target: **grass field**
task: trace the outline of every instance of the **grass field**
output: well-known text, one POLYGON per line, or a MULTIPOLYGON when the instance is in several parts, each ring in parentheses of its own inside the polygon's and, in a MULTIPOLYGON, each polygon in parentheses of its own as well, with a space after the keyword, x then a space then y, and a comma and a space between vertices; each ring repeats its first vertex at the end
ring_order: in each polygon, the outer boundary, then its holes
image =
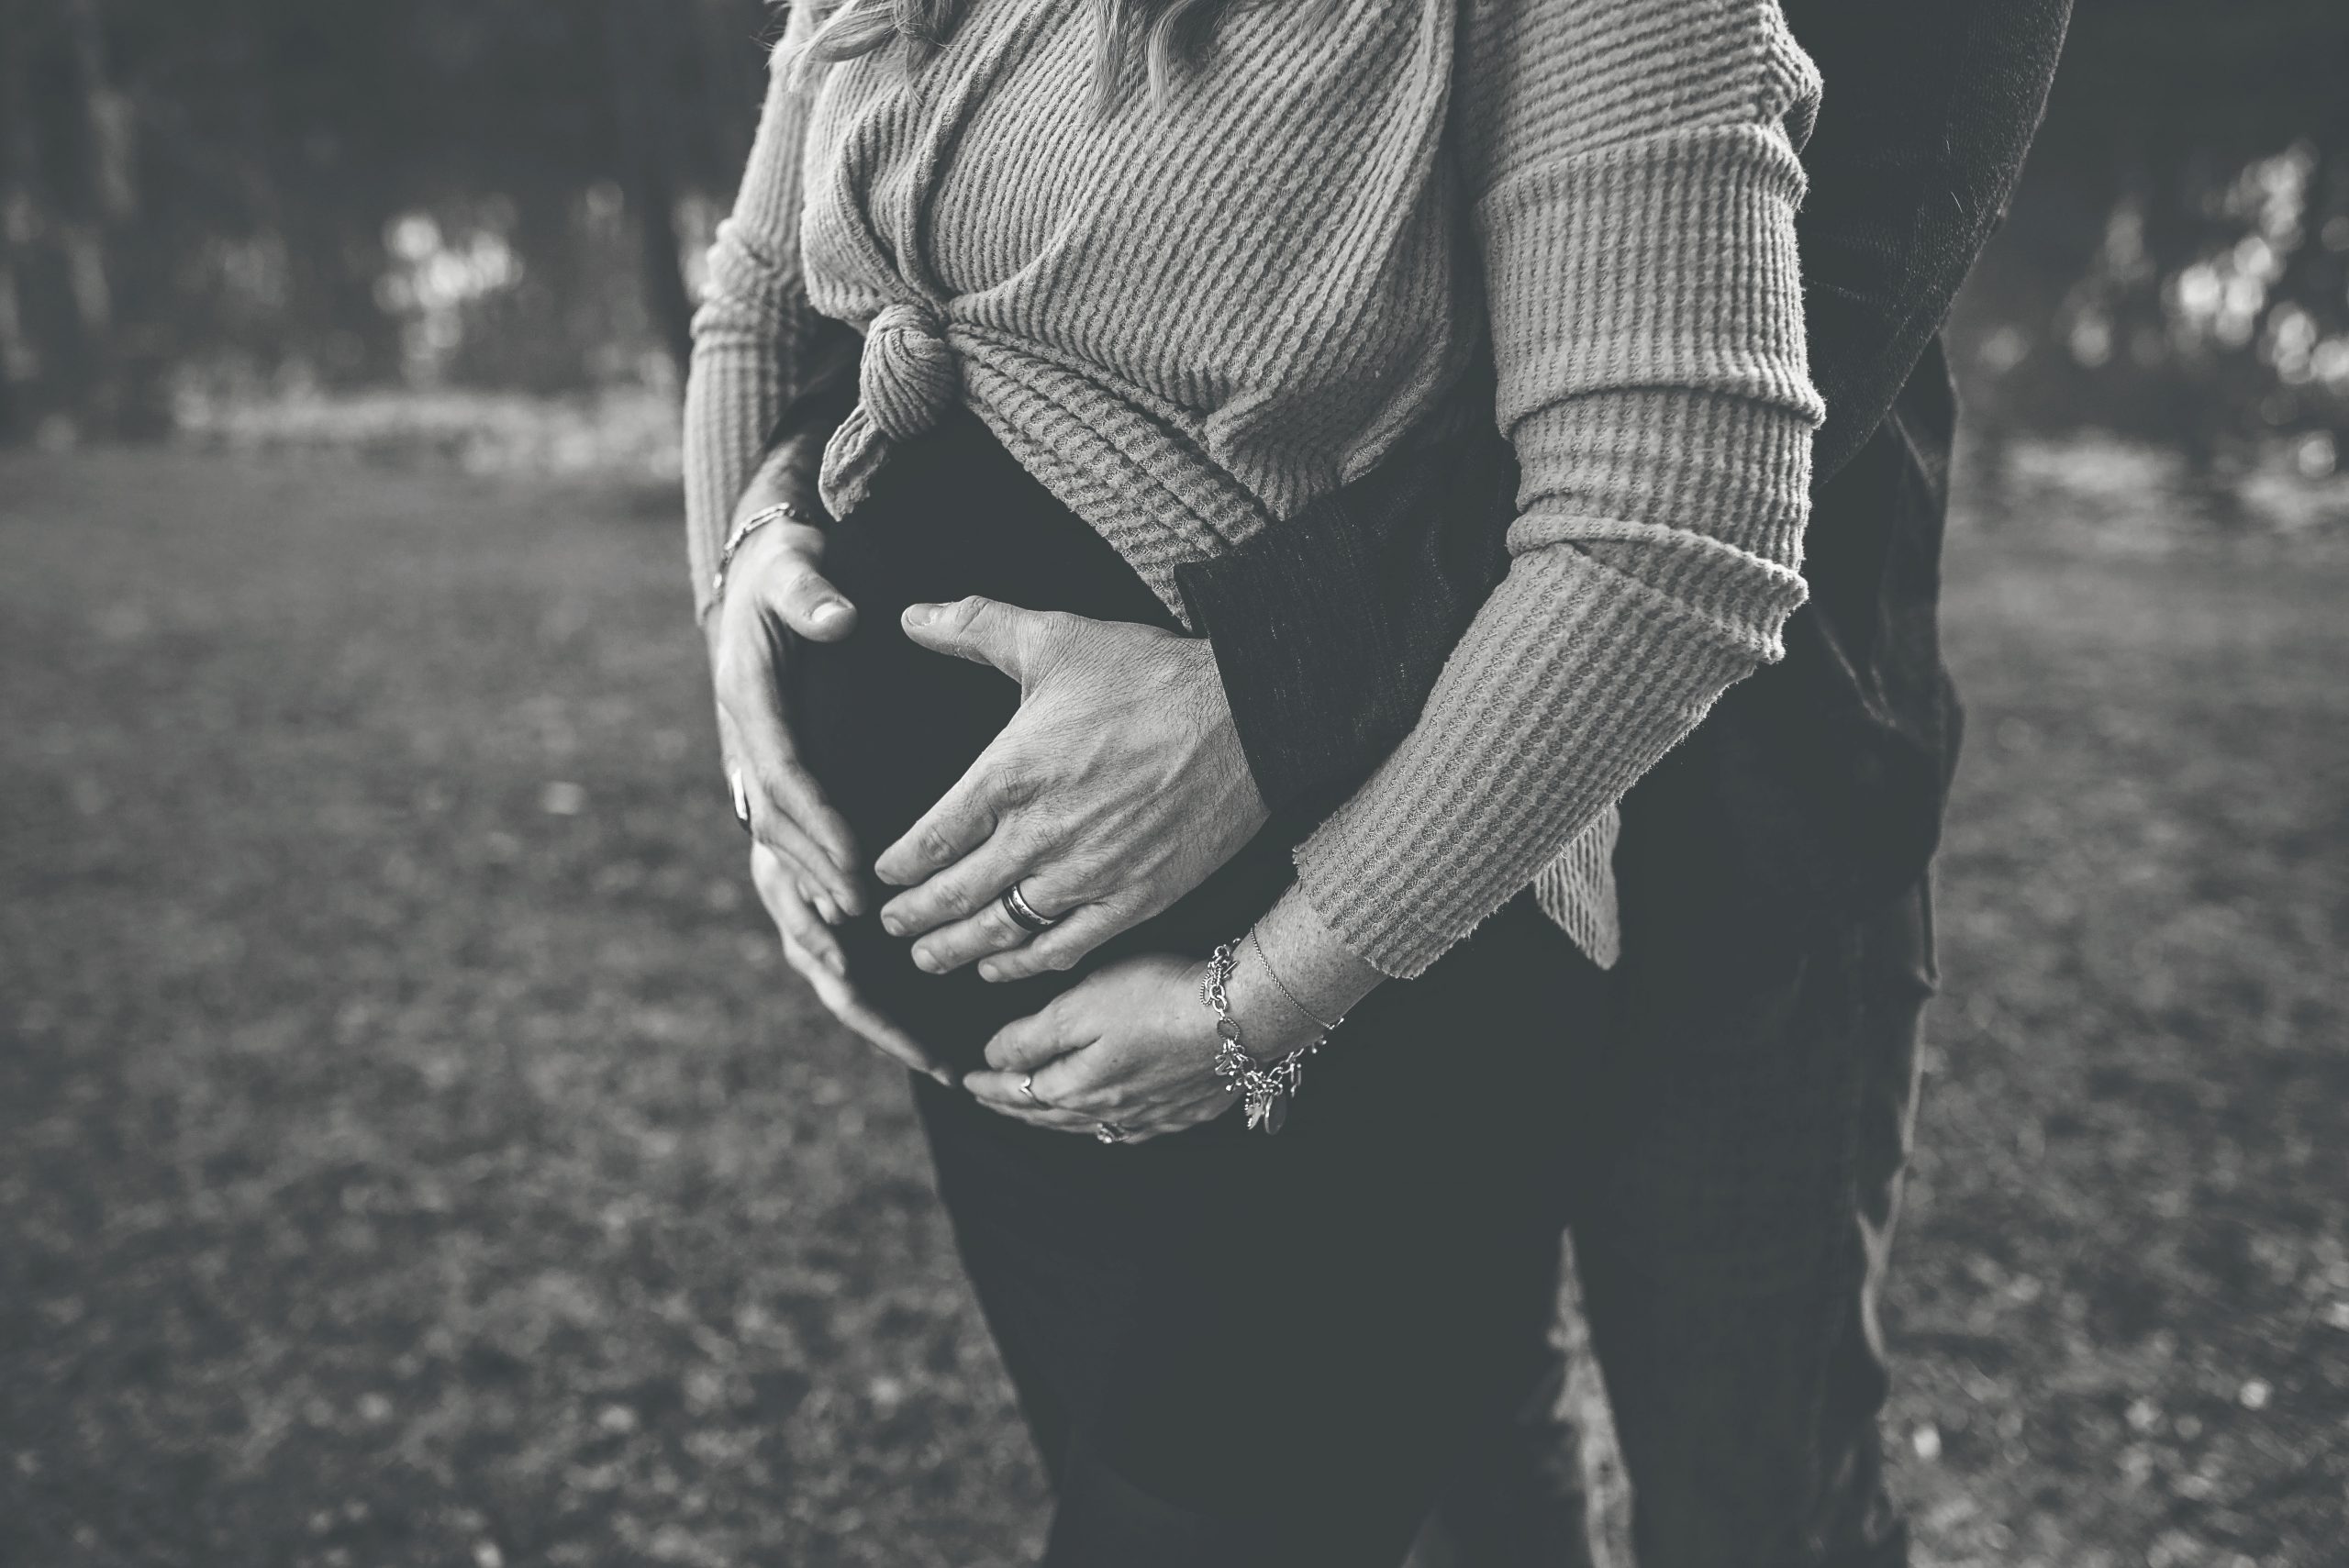
MULTIPOLYGON (((1044 1496, 943 1232, 897 1080, 811 1011, 763 934, 718 787, 667 493, 148 452, 0 459, 0 1563, 1008 1565, 1034 1545, 1044 1496)), ((1890 1326, 1901 1362, 1892 1433, 1927 1564, 2333 1568, 2349 1513, 2349 567, 2337 552, 2218 545, 2130 552, 2020 515, 1954 542, 1949 623, 1974 727, 1942 885, 1944 982, 1890 1326)))

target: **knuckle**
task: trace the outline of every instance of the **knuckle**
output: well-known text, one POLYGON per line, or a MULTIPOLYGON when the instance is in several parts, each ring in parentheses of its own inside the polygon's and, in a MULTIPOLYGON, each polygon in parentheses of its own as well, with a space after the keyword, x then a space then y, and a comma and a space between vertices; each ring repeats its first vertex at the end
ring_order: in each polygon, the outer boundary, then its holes
POLYGON ((788 730, 778 727, 775 738, 778 750, 769 775, 763 782, 767 792, 778 800, 815 799, 819 795, 814 778, 797 759, 788 730))
POLYGON ((949 862, 954 858, 954 845, 941 824, 930 823, 923 826, 917 836, 916 844, 918 851, 925 861, 935 863, 949 862))
POLYGON ((763 584, 777 601, 796 600, 806 597, 818 584, 818 574, 805 556, 793 550, 784 550, 775 555, 763 584))
POLYGON ((796 827, 799 815, 799 798, 784 779, 760 774, 753 787, 754 795, 765 804, 776 822, 789 821, 796 827))
POLYGON ((986 777, 988 793, 996 800, 1008 804, 1022 804, 1034 800, 1041 793, 1044 782, 1041 770, 1035 759, 1018 753, 1008 753, 996 759, 989 768, 986 777))

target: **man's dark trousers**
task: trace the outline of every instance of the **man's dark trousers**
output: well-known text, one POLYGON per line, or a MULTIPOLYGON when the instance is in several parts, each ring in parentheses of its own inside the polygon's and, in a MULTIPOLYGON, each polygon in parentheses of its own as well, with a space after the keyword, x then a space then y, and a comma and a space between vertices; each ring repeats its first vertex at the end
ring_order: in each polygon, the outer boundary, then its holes
MULTIPOLYGON (((1617 862, 1625 943, 1594 1093, 1604 1106, 1575 1120, 1609 1133, 1581 1176, 1572 1243, 1581 1297, 1631 1485, 1632 1529, 1640 1568, 1870 1568, 1907 1562, 1907 1535, 1886 1491, 1878 1419, 1889 1385, 1876 1312, 1916 1105, 1919 1028, 1937 982, 1929 865, 1958 742, 1957 709, 1939 664, 1935 594, 1954 409, 1939 351, 1929 352, 1878 430, 1820 495, 1822 526, 1866 519, 1885 544, 1847 574, 1818 573, 1819 604, 1788 628, 1789 659, 1732 691, 1712 719, 1627 797, 1617 862)), ((1442 1518, 1461 1568, 1509 1568, 1584 1561, 1591 1497, 1577 1484, 1562 1360, 1516 1429, 1464 1483, 1442 1518)))
POLYGON ((1920 1018, 1934 986, 1930 888, 1922 884, 1874 913, 1824 922, 1784 964, 1691 998, 1661 977, 1626 972, 1631 1018, 1614 1045, 1628 1055, 1625 1135, 1587 1190, 1587 1209, 1572 1229, 1581 1296, 1633 1488, 1633 1529, 1641 1568, 1738 1564, 1903 1564, 1907 1538, 1884 1487, 1878 1418, 1889 1385, 1875 1312, 1912 1126, 1920 1018))
MULTIPOLYGON (((1798 222, 1813 374, 1825 401, 1804 571, 1811 599, 1788 623, 1787 659, 1730 689, 1706 722, 1628 795, 1617 860, 1625 939, 1598 1122, 1615 1135, 1583 1182, 1576 1264, 1631 1484, 1640 1568, 1820 1568, 1906 1562, 1906 1538, 1883 1488, 1878 1418, 1887 1386, 1875 1310, 1914 1108, 1919 1022, 1934 981, 1930 868, 1958 744, 1959 712, 1938 653, 1939 562, 1955 411, 1937 333, 1954 295, 2005 207, 2054 72, 2070 0, 1787 0, 1787 14, 1828 84, 1806 161, 1812 185, 1798 222)), ((1435 669, 1502 565, 1473 523, 1514 495, 1507 455, 1480 456, 1471 433, 1402 462, 1184 576, 1194 621, 1212 638, 1250 763, 1276 805, 1334 787, 1409 727, 1435 669)), ((1466 1568, 1583 1560, 1571 1436, 1535 1423, 1507 1440, 1445 1513, 1466 1568)))

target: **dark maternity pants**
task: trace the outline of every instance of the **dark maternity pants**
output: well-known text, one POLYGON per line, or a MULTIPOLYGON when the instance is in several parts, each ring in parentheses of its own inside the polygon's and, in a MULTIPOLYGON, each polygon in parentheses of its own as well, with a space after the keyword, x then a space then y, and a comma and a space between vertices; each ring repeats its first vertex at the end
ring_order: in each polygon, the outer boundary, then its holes
MULTIPOLYGON (((1275 1139, 1243 1131, 1236 1113, 1161 1140, 1122 1147, 1021 1125, 922 1078, 912 1084, 959 1248, 1058 1495, 1046 1561, 1053 1568, 1245 1568, 1252 1564, 1390 1568, 1435 1500, 1482 1463, 1539 1367, 1555 1301, 1561 1202, 1576 1147, 1577 1020, 1601 1018, 1603 977, 1523 898, 1497 914, 1418 981, 1383 986, 1313 1060, 1286 1129, 1275 1139)), ((899 451, 828 544, 825 571, 861 609, 859 628, 841 644, 803 647, 794 665, 796 719, 807 762, 873 855, 943 795, 1017 710, 1015 684, 990 669, 918 650, 897 623, 906 605, 981 594, 1019 606, 1172 628, 1173 620, 1120 557, 1014 462, 974 417, 962 410, 899 451)), ((924 975, 869 914, 843 929, 852 977, 880 1007, 961 1068, 975 1067, 993 1030, 1040 1007, 1069 976, 989 986, 973 974, 924 975)), ((1286 885, 1296 826, 1276 824, 1207 884, 1087 962, 1152 951, 1203 956, 1246 928, 1286 885)))

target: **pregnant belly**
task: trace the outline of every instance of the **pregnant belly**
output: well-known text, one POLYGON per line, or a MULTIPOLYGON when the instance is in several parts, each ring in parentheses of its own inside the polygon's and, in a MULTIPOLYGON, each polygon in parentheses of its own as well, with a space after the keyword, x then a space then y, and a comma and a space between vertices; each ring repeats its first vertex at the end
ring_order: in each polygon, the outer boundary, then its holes
MULTIPOLYGON (((794 651, 790 712, 803 759, 854 832, 865 868, 954 785, 1018 710, 1018 684, 994 668, 923 650, 904 634, 900 617, 907 605, 981 595, 1029 608, 1173 627, 1172 618, 1120 557, 1011 459, 973 415, 962 410, 892 455, 865 499, 828 538, 824 572, 859 609, 857 629, 838 644, 799 644, 794 651)), ((1063 974, 990 986, 968 968, 946 976, 930 976, 911 964, 908 941, 887 935, 870 912, 841 929, 852 979, 868 997, 934 1051, 961 1066, 977 1065, 985 1041, 1004 1022, 1033 1012, 1070 982, 1063 974)))

